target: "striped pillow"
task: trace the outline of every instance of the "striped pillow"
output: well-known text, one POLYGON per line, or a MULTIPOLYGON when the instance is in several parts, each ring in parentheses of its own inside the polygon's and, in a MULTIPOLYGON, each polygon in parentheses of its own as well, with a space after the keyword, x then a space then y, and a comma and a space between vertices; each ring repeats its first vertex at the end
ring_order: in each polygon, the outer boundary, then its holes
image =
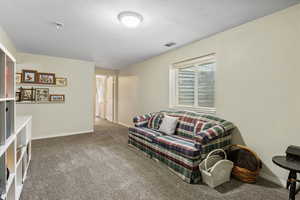
POLYGON ((150 129, 158 130, 162 121, 162 120, 164 116, 164 115, 160 113, 156 113, 158 114, 153 115, 149 120, 147 127, 150 129))
POLYGON ((195 123, 194 130, 194 137, 197 133, 201 133, 200 132, 210 128, 214 126, 215 124, 211 122, 207 122, 199 120, 195 123))

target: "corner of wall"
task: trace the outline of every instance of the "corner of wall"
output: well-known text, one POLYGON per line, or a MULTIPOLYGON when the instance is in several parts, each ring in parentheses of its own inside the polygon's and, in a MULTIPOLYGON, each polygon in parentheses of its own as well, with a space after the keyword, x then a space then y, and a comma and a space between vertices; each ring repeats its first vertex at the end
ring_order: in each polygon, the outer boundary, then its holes
POLYGON ((8 35, 2 27, 0 25, 0 43, 4 46, 5 46, 8 51, 9 51, 11 55, 12 53, 12 56, 16 58, 17 56, 17 51, 15 46, 8 35))

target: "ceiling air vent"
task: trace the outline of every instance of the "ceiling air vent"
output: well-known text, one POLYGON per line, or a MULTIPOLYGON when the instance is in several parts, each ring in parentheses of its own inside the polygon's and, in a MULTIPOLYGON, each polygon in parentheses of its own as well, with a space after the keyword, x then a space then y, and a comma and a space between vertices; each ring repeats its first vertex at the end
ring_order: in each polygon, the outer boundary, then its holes
POLYGON ((169 47, 171 47, 177 44, 174 42, 168 42, 170 43, 167 43, 163 46, 169 47))
POLYGON ((53 22, 53 23, 55 26, 57 30, 59 30, 63 28, 64 26, 64 24, 59 22, 53 22))

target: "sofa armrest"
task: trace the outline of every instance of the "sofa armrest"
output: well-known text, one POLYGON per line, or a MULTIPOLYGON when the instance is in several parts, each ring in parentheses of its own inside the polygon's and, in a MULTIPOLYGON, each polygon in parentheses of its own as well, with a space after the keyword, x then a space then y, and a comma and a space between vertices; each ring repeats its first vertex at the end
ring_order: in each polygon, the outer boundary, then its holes
POLYGON ((234 124, 228 121, 225 121, 223 122, 205 130, 195 134, 194 138, 195 142, 195 146, 198 148, 201 148, 201 146, 209 143, 219 138, 221 138, 231 134, 231 130, 235 128, 234 124))
POLYGON ((133 122, 135 127, 147 127, 148 123, 150 119, 155 113, 148 113, 148 114, 137 116, 136 115, 133 119, 133 122))

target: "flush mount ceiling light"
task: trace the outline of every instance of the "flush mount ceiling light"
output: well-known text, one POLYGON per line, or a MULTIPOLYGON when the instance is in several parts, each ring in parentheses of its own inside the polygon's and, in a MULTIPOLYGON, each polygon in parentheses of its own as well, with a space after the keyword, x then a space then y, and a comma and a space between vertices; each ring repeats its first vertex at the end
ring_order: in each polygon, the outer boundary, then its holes
POLYGON ((129 28, 135 28, 140 25, 140 24, 143 20, 142 14, 141 16, 139 13, 128 11, 124 11, 126 12, 121 12, 118 16, 119 21, 125 26, 129 28))

